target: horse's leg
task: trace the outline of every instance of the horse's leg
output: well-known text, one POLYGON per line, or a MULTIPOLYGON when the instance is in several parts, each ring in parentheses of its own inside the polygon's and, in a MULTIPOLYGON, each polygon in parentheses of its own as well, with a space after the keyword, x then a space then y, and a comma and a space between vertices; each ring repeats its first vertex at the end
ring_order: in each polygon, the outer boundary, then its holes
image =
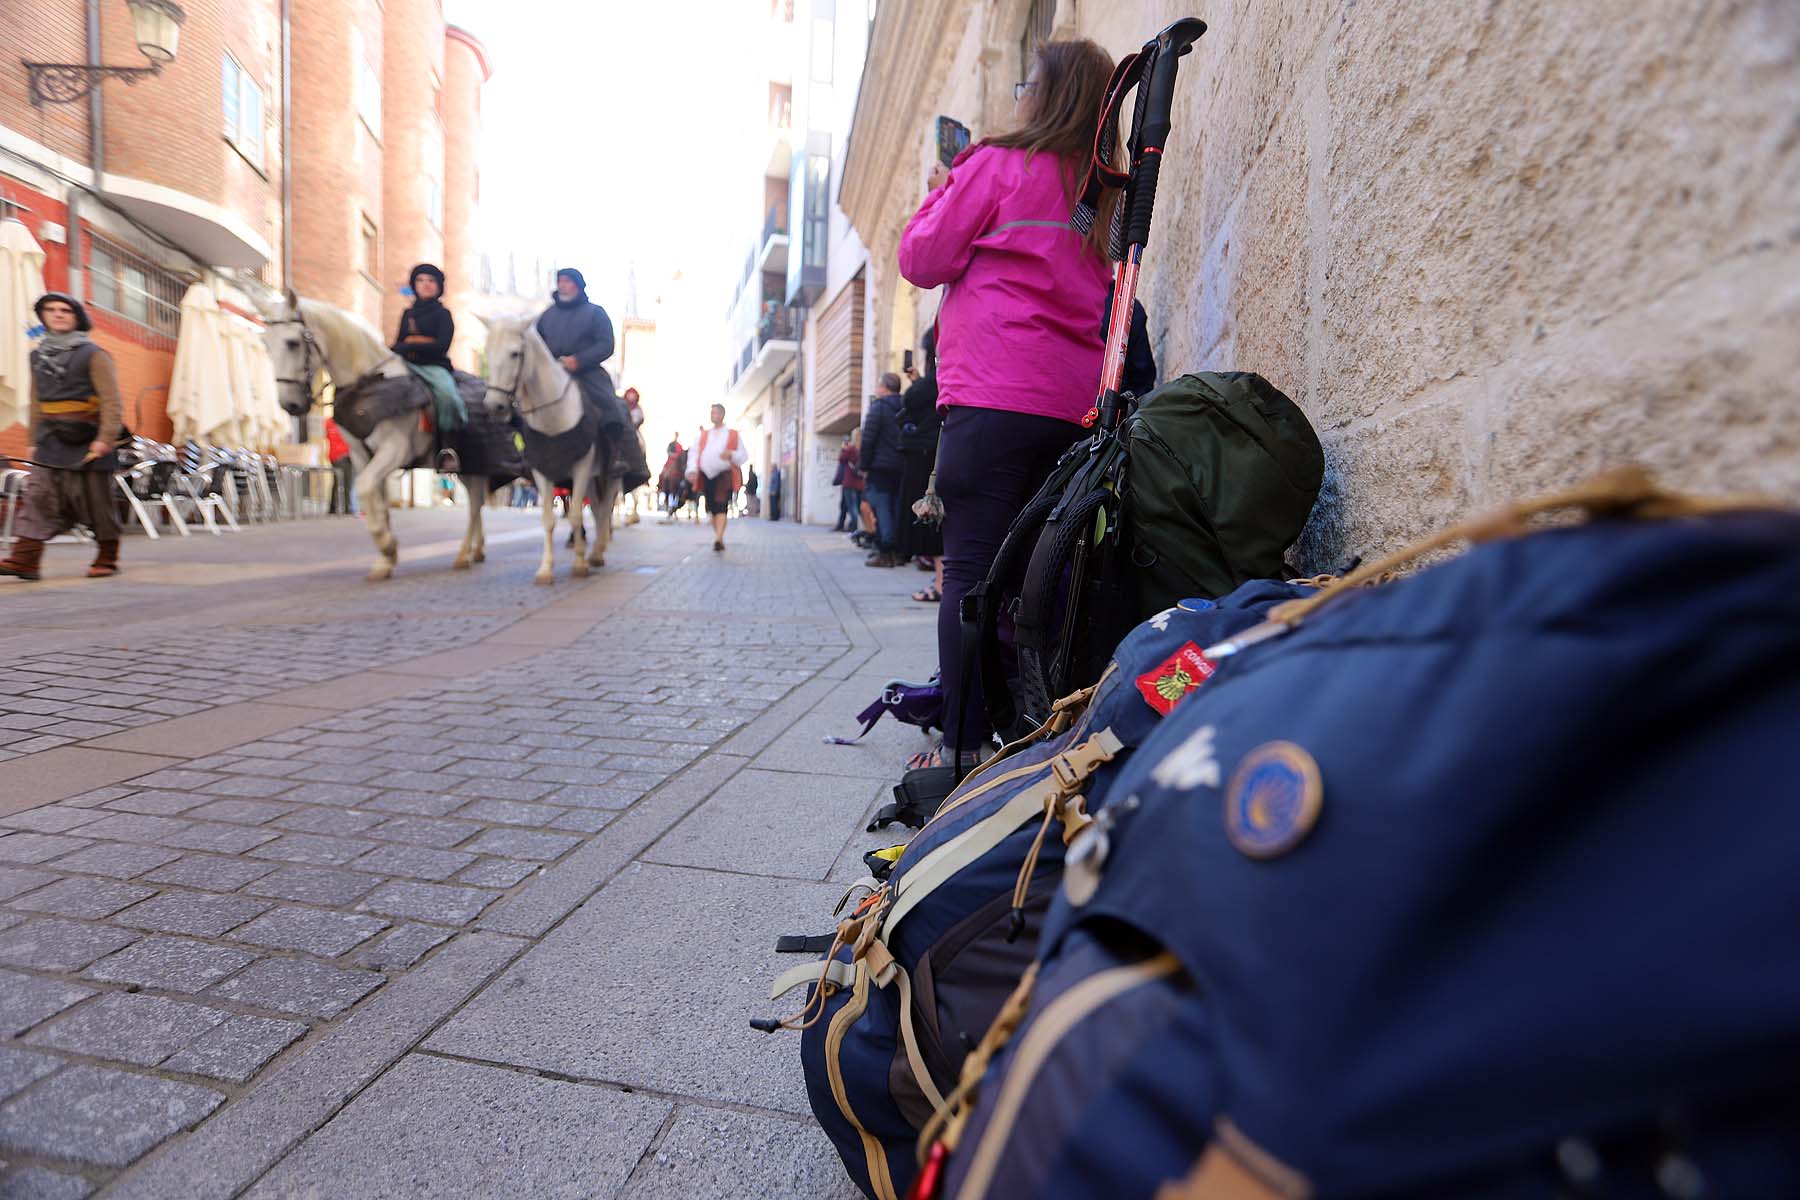
MULTIPOLYGON (((596 449, 591 449, 576 465, 571 481, 570 510, 574 514, 573 539, 574 557, 572 571, 574 578, 586 577, 591 572, 587 556, 587 542, 585 524, 583 517, 586 499, 592 480, 596 449)), ((605 517, 597 510, 595 514, 597 531, 602 525, 605 517)))
POLYGON ((555 482, 534 469, 533 477, 543 501, 541 505, 541 519, 544 541, 539 567, 534 577, 535 582, 542 585, 552 584, 554 577, 554 559, 555 531, 558 517, 554 501, 555 482))
POLYGON ((620 497, 620 481, 603 475, 594 477, 593 486, 598 499, 595 505, 596 513, 606 512, 608 520, 597 520, 596 538, 587 560, 592 567, 603 567, 605 562, 605 552, 610 543, 612 529, 611 514, 620 497))
POLYGON ((373 541, 381 556, 369 571, 368 578, 373 581, 390 579, 397 561, 397 540, 392 530, 384 483, 390 475, 404 465, 411 447, 410 431, 395 428, 392 422, 384 422, 375 429, 368 440, 373 452, 356 485, 362 499, 366 525, 373 541))
MULTIPOLYGON (((471 558, 473 563, 481 563, 485 561, 485 518, 475 521, 475 544, 471 558)), ((489 477, 481 477, 483 499, 480 508, 484 508, 495 494, 489 477)))
POLYGON ((466 569, 475 558, 481 540, 482 508, 486 500, 487 477, 462 474, 459 478, 466 490, 469 507, 467 528, 457 556, 453 564, 453 569, 466 569))

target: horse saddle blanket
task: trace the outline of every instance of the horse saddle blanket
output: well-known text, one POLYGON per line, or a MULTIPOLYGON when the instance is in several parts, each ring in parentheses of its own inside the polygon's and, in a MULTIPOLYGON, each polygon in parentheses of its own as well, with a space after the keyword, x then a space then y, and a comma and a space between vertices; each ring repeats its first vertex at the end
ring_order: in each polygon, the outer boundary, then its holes
MULTIPOLYGON (((596 442, 602 441, 602 416, 592 404, 583 403, 581 420, 568 430, 559 434, 543 434, 527 426, 523 430, 525 461, 533 471, 540 473, 556 486, 566 486, 572 477, 575 466, 596 442)), ((602 446, 602 452, 611 454, 607 447, 602 446)))
MULTIPOLYGON (((381 422, 426 408, 430 403, 430 389, 409 372, 399 376, 369 375, 336 392, 333 418, 343 430, 359 440, 366 440, 381 422)), ((469 393, 460 376, 457 384, 467 400, 469 393)))

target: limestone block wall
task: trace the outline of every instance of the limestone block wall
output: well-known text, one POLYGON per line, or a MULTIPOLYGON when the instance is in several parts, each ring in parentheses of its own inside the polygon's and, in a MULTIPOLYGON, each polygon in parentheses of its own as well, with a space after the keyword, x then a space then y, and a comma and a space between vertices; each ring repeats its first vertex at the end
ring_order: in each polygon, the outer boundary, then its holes
MULTIPOLYGON (((1452 4, 1432 0, 1058 0, 1055 27, 1094 38, 1118 57, 1179 16, 1201 15, 1211 27, 1184 65, 1142 292, 1163 377, 1204 368, 1257 370, 1302 404, 1326 445, 1325 494, 1296 556, 1309 572, 1396 547, 1474 509, 1569 482, 1617 461, 1642 461, 1675 485, 1708 492, 1757 490, 1800 501, 1800 7, 1791 0, 1497 0, 1452 4)), ((908 86, 865 78, 842 200, 869 249, 874 353, 884 365, 899 359, 898 331, 928 323, 938 296, 909 292, 894 267, 899 234, 919 200, 929 160, 919 140, 938 111, 970 121, 978 138, 1006 126, 1026 5, 1020 0, 894 0, 879 11, 872 55, 908 86)))
MULTIPOLYGON (((1200 8, 1211 29, 1185 64, 1143 291, 1163 375, 1204 368, 1260 371, 1303 405, 1327 447, 1328 487, 1298 555, 1308 570, 1392 548, 1476 507, 1562 484, 1622 459, 1646 463, 1672 484, 1708 491, 1760 490, 1800 501, 1800 8, 1787 0, 1587 0, 1581 7, 1495 0, 1477 6, 1413 0, 1265 0, 1200 8)), ((1077 26, 1118 55, 1191 7, 1185 3, 1079 3, 1077 26)))

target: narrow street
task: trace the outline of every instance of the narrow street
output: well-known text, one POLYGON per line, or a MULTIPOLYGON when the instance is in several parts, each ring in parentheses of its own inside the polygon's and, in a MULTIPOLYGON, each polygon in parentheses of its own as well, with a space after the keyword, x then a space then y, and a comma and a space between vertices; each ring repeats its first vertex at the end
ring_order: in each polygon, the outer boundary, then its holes
POLYGON ((763 521, 735 521, 723 556, 699 526, 645 523, 617 532, 606 568, 587 580, 534 587, 538 514, 489 510, 489 561, 464 574, 450 570, 463 510, 400 512, 401 566, 390 584, 364 582, 371 551, 361 520, 327 519, 216 537, 127 541, 122 577, 83 580, 84 548, 51 546, 44 583, 0 591, 0 1086, 0 1195, 141 1197, 514 1195, 587 1197, 854 1196, 805 1102, 795 1036, 752 1033, 749 1019, 774 1014, 767 982, 796 959, 771 952, 777 934, 822 932, 877 836, 860 830, 920 736, 888 722, 857 747, 826 745, 893 675, 925 676, 934 662, 934 609, 908 600, 917 572, 867 570, 839 535, 763 521))

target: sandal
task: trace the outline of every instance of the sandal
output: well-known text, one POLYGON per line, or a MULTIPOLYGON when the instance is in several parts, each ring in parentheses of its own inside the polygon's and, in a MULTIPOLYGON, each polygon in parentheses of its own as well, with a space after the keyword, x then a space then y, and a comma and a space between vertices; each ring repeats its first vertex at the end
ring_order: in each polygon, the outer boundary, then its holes
POLYGON ((915 601, 923 603, 937 603, 942 601, 942 595, 938 588, 933 584, 913 593, 911 598, 915 601))

